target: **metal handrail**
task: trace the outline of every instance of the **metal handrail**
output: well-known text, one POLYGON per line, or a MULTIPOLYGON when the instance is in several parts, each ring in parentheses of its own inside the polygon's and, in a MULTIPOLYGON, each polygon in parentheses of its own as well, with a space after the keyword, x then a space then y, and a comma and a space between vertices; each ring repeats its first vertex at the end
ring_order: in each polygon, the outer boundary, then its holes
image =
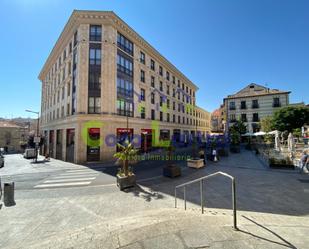
POLYGON ((186 211, 186 187, 194 183, 200 182, 200 190, 201 208, 202 214, 204 213, 204 209, 203 190, 203 180, 219 175, 222 175, 231 179, 232 181, 232 193, 233 213, 233 228, 236 230, 238 230, 237 226, 236 199, 236 187, 235 178, 232 176, 226 173, 220 171, 197 179, 178 185, 175 188, 175 208, 177 208, 177 189, 183 187, 184 191, 184 208, 186 211))

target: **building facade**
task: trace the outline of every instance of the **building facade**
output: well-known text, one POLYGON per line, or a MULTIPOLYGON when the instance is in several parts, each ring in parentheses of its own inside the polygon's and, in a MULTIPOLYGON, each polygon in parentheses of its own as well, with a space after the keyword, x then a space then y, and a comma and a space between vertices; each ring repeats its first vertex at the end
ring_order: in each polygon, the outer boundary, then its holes
POLYGON ((26 143, 29 134, 28 129, 28 127, 19 125, 8 121, 0 121, 0 148, 3 148, 5 152, 10 153, 14 153, 21 152, 22 150, 21 145, 26 143))
POLYGON ((270 89, 266 87, 253 83, 252 83, 235 94, 227 96, 224 100, 225 114, 227 123, 226 128, 227 130, 237 120, 242 120, 246 124, 248 132, 256 132, 260 130, 260 120, 265 117, 273 114, 277 110, 281 107, 289 105, 289 91, 283 91, 276 89, 270 89))
POLYGON ((195 94, 198 88, 140 36, 116 15, 112 12, 100 11, 74 11, 51 52, 40 73, 39 78, 42 84, 41 119, 41 132, 45 138, 44 152, 58 159, 79 163, 89 161, 100 161, 110 159, 117 149, 116 143, 122 143, 125 136, 129 136, 133 141, 137 140, 136 146, 145 151, 151 149, 153 136, 157 137, 162 140, 168 140, 173 136, 179 141, 190 134, 195 134, 195 130, 203 135, 210 130, 209 123, 205 119, 207 112, 200 108, 196 108, 195 94))
POLYGON ((211 113, 211 131, 214 133, 223 133, 224 131, 225 120, 224 117, 224 106, 223 104, 219 106, 221 107, 217 109, 211 113))

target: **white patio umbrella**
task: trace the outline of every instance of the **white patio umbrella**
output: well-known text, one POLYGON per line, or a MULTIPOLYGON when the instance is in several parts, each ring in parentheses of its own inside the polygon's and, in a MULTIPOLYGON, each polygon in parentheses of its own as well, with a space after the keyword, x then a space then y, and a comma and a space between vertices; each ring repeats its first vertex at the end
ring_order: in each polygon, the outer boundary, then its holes
POLYGON ((275 131, 271 131, 266 134, 275 135, 276 135, 278 131, 279 130, 273 130, 275 131))
POLYGON ((247 133, 240 135, 243 136, 254 136, 254 133, 247 132, 247 133))
POLYGON ((254 132, 254 136, 262 136, 268 134, 266 132, 260 131, 255 133, 254 132))

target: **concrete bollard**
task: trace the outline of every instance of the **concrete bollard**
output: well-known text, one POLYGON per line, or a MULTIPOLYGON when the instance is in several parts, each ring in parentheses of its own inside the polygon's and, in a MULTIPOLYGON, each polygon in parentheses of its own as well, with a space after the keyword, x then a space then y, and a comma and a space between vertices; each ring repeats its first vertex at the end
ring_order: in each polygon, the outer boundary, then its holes
POLYGON ((14 182, 9 182, 11 183, 4 183, 4 188, 3 193, 4 191, 3 197, 3 201, 5 206, 13 206, 15 205, 14 194, 14 182))

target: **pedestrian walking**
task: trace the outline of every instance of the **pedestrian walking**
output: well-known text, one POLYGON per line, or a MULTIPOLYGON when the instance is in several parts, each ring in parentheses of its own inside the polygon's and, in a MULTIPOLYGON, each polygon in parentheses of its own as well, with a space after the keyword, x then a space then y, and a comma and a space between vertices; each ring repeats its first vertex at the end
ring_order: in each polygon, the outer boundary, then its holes
POLYGON ((306 167, 307 171, 309 171, 308 167, 309 163, 309 157, 306 151, 304 151, 300 160, 300 167, 301 165, 300 173, 303 173, 304 168, 306 167))

